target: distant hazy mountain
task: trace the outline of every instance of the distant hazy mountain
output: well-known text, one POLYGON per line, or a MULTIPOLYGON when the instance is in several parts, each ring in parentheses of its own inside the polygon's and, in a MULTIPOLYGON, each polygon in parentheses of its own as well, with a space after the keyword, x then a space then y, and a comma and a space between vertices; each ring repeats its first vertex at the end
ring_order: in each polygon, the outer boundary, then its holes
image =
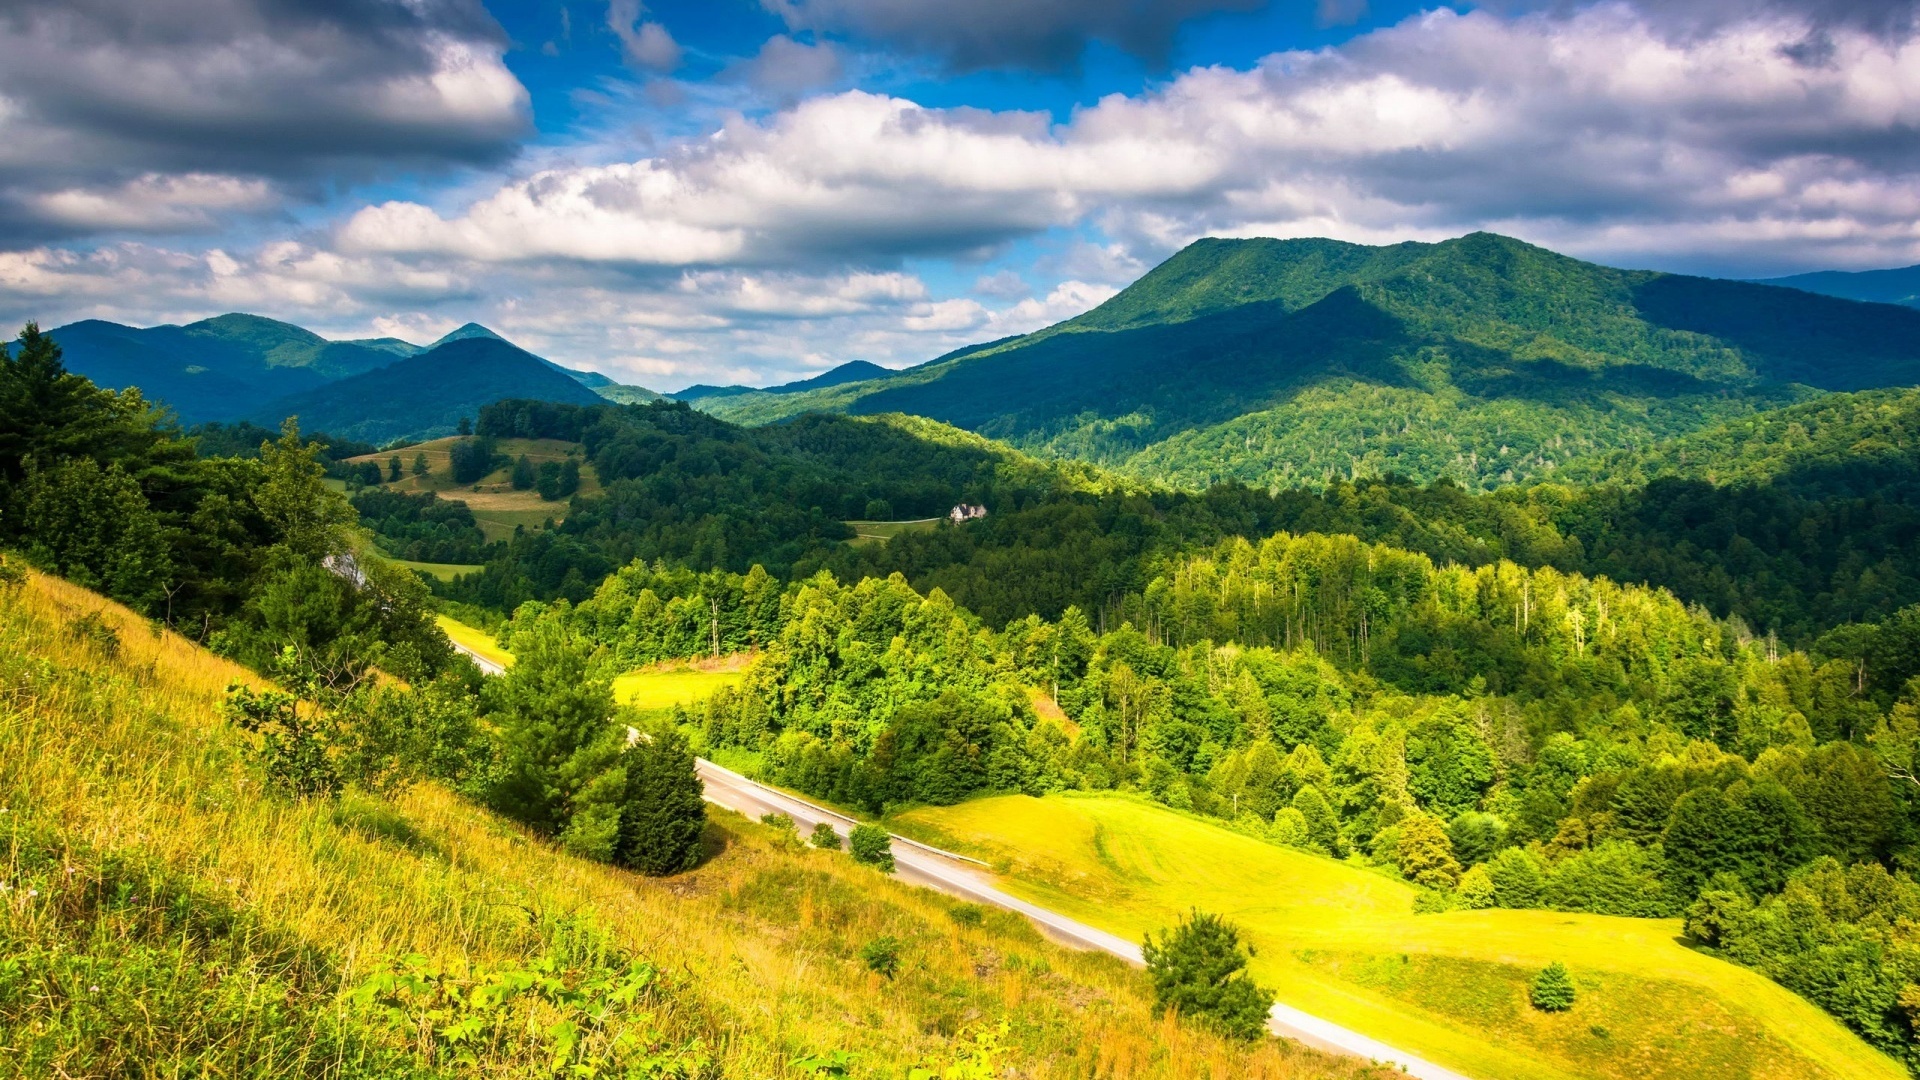
MULTIPOLYGON (((89 319, 50 331, 62 348, 67 367, 103 386, 119 389, 137 386, 149 400, 170 406, 185 424, 252 418, 279 408, 279 400, 428 353, 453 341, 491 341, 521 351, 484 326, 469 322, 425 347, 393 337, 332 341, 298 326, 254 315, 233 313, 181 326, 142 328, 89 319)), ((642 387, 622 385, 603 375, 539 361, 604 398, 622 402, 655 400, 659 395, 642 387)), ((458 387, 448 387, 450 408, 466 401, 458 387)))
POLYGON ((1391 472, 1485 486, 1545 474, 1562 461, 1682 433, 1824 391, 1920 384, 1920 312, 1751 283, 1611 269, 1484 232, 1441 243, 1373 247, 1326 240, 1204 240, 1191 245, 1097 309, 1031 335, 972 348, 878 380, 780 395, 760 394, 702 399, 700 408, 741 422, 767 422, 809 410, 920 414, 1043 452, 1098 461, 1141 476, 1197 487, 1229 478, 1264 486, 1391 472))
POLYGON ((855 360, 840 365, 814 377, 765 388, 758 388, 738 385, 720 386, 698 384, 663 396, 678 400, 692 402, 708 398, 731 397, 752 394, 790 394, 890 376, 895 371, 867 361, 855 360))
POLYGON ((394 440, 430 438, 454 433, 461 418, 476 418, 481 406, 504 399, 519 398, 578 404, 595 404, 603 399, 563 369, 489 334, 460 337, 380 368, 282 398, 254 411, 247 419, 271 428, 290 415, 299 416, 302 428, 378 444, 394 440))
POLYGON ((1920 307, 1920 265, 1901 268, 1857 272, 1823 271, 1766 280, 1762 283, 1793 288, 1846 299, 1920 307))
POLYGON ((398 359, 392 351, 365 343, 329 341, 300 327, 253 315, 229 314, 185 325, 139 328, 98 320, 87 320, 56 328, 49 333, 62 347, 67 368, 115 390, 137 385, 148 399, 170 405, 185 423, 236 418, 275 398, 379 367, 398 359))

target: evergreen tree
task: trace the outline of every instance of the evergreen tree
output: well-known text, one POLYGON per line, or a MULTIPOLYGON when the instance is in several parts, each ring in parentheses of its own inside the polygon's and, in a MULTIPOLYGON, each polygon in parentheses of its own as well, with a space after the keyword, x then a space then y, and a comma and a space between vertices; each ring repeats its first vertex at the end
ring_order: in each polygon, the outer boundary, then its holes
POLYGON ((1497 907, 1519 909, 1538 907, 1544 902, 1548 883, 1547 867, 1539 855, 1522 848, 1510 847, 1497 853, 1485 866, 1492 885, 1494 903, 1497 907))
POLYGON ((419 477, 424 477, 431 471, 426 454, 422 451, 415 454, 411 468, 412 475, 419 477))
POLYGON ((656 877, 692 869, 700 859, 702 834, 706 819, 701 783, 696 772, 694 754, 677 730, 667 727, 634 742, 625 752, 626 786, 614 856, 617 863, 656 877))
POLYGON ((1343 853, 1337 814, 1315 785, 1308 784, 1295 793, 1291 803, 1292 808, 1299 811, 1305 819, 1307 845, 1327 854, 1338 856, 1343 853))
POLYGON ((403 477, 401 460, 399 454, 393 454, 388 461, 387 482, 397 482, 403 477))
POLYGON ((504 675, 486 681, 482 702, 499 732, 501 767, 488 795, 494 807, 552 836, 570 824, 576 795, 619 757, 617 734, 611 723, 614 707, 610 681, 591 672, 588 649, 559 619, 550 617, 516 630, 511 644, 517 661, 504 675))
POLYGON ((1557 961, 1550 964, 1532 979, 1529 986, 1529 998, 1534 1007, 1546 1012, 1562 1012, 1571 1008, 1575 1002, 1576 990, 1569 973, 1563 964, 1557 961))
POLYGON ((1186 921, 1156 937, 1148 934, 1141 949, 1155 992, 1157 1011, 1170 1011, 1215 1027, 1231 1037, 1250 1040, 1261 1036, 1275 995, 1253 982, 1245 971, 1250 956, 1241 943, 1237 927, 1218 916, 1195 910, 1186 921))
POLYGON ((522 454, 516 459, 511 476, 511 485, 514 490, 530 490, 536 482, 536 473, 532 462, 528 455, 522 454))

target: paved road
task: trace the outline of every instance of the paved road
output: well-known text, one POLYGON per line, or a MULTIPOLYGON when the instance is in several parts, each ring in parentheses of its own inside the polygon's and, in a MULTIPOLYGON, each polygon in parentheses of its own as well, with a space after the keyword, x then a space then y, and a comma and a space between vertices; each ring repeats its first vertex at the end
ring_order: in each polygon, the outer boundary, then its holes
MULTIPOLYGON (((1107 952, 1136 965, 1143 963, 1140 945, 1030 903, 996 888, 984 864, 895 835, 893 848, 898 878, 976 902, 998 906, 1024 915, 1049 936, 1071 946, 1107 952)), ((1273 1033, 1326 1051, 1394 1064, 1420 1080, 1465 1080, 1469 1078, 1313 1015, 1276 1002, 1270 1013, 1268 1027, 1273 1033)), ((820 822, 827 822, 844 840, 855 820, 766 786, 703 759, 695 759, 706 800, 754 819, 772 811, 787 814, 805 836, 820 822)), ((487 674, 500 674, 503 668, 454 643, 487 674)))

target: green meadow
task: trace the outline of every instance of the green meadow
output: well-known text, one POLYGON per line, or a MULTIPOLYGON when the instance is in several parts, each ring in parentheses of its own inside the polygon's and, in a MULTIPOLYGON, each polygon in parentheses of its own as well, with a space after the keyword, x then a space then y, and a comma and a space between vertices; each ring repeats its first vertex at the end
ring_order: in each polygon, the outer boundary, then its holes
POLYGON ((1253 972, 1287 1004, 1358 1030, 1482 1080, 1787 1080, 1901 1078, 1908 1073, 1820 1010, 1761 975, 1681 945, 1681 922, 1530 910, 1493 910, 1414 914, 1414 888, 1373 870, 1282 847, 1124 795, 994 796, 950 807, 916 809, 891 819, 896 830, 991 860, 1012 892, 1091 924, 1139 940, 1195 907, 1225 915, 1241 925, 1255 950, 1253 972), (1580 990, 1574 1009, 1556 1016, 1528 1005, 1526 981, 1553 960, 1569 966, 1580 990))

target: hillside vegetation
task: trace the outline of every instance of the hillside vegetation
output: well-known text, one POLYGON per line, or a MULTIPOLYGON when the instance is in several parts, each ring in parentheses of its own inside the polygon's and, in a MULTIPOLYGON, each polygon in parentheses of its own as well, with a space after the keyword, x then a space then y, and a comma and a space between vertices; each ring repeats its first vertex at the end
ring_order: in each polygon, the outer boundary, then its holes
POLYGON ((1253 971, 1285 1003, 1388 1041, 1481 1080, 1708 1080, 1712 1078, 1898 1078, 1906 1071, 1802 999, 1760 975, 1682 946, 1680 921, 1499 910, 1415 914, 1415 889, 1388 877, 1313 854, 1282 848, 1139 800, 1110 796, 1015 796, 910 811, 889 821, 901 830, 993 861, 1025 898, 1131 939, 1159 930, 1193 907, 1227 915, 1246 931, 1254 948, 1253 971), (1558 960, 1573 970, 1580 993, 1572 1011, 1545 1014, 1527 1007, 1525 985, 1534 972, 1558 960))
POLYGON ((1273 1044, 1244 1049, 1151 1017, 1142 978, 1113 961, 1050 947, 1015 919, 955 919, 951 902, 892 882, 837 855, 780 847, 775 831, 728 816, 710 827, 708 859, 693 873, 658 881, 575 859, 430 785, 336 802, 294 800, 267 792, 244 735, 217 718, 224 687, 254 677, 84 591, 37 575, 0 593, 0 805, 0 955, 0 1076, 214 1075, 343 1077, 548 1076, 570 1061, 626 1077, 818 1077, 824 1060, 854 1077, 890 1077, 971 1057, 1001 1031, 999 1063, 1036 1077, 1358 1077, 1363 1068, 1273 1044), (901 971, 892 981, 871 973, 856 952, 883 934, 901 941, 901 971), (496 986, 499 1006, 462 998, 466 986, 496 986))
POLYGON ((807 409, 916 413, 1004 439, 1023 448, 1102 462, 1141 477, 1197 489, 1230 478, 1267 488, 1394 472, 1424 480, 1445 476, 1474 489, 1538 476, 1577 456, 1650 441, 1796 399, 1807 392, 1910 384, 1920 378, 1920 313, 1760 285, 1605 268, 1488 233, 1450 241, 1375 248, 1323 240, 1200 240, 1092 312, 1032 335, 971 350, 885 379, 793 395, 707 399, 701 407, 744 422, 764 422, 807 409))

